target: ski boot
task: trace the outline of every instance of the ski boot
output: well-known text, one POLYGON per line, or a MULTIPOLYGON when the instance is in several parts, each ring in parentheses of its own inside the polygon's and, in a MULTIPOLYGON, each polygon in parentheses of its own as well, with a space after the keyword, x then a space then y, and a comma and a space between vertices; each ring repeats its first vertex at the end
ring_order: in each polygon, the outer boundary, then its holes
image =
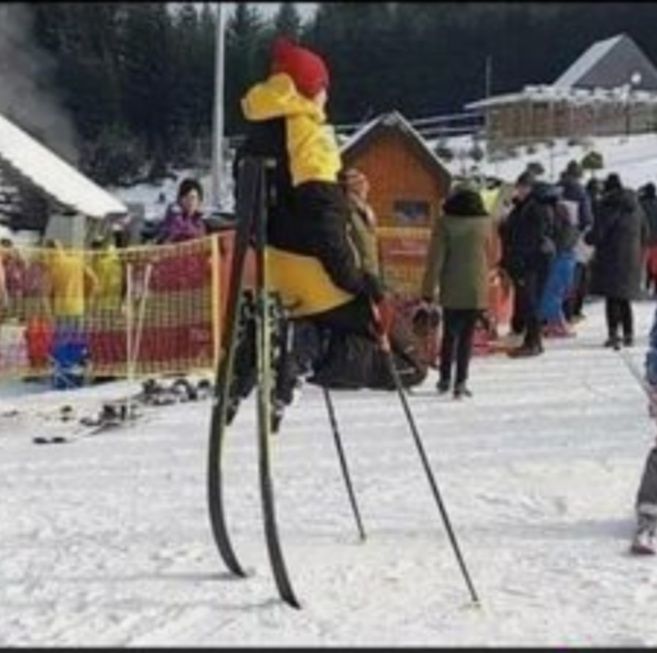
POLYGON ((213 395, 213 386, 212 382, 208 379, 202 379, 198 381, 196 388, 197 398, 200 400, 206 399, 213 395))
POLYGON ((454 388, 453 393, 453 397, 458 400, 467 397, 472 397, 472 393, 467 387, 464 383, 457 383, 454 388))
POLYGON ((639 514, 637 528, 631 546, 631 552, 640 555, 654 555, 657 551, 657 542, 655 538, 657 531, 657 517, 651 515, 639 514))
POLYGON ((180 377, 173 382, 171 390, 182 402, 191 401, 196 401, 198 398, 198 393, 196 388, 186 377, 180 377))

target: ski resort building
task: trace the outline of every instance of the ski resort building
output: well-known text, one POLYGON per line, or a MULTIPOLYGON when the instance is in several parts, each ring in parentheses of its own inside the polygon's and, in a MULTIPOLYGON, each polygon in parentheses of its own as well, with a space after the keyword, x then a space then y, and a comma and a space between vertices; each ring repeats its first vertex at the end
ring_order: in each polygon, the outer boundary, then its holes
POLYGON ((465 109, 485 111, 486 135, 491 145, 514 145, 555 138, 583 138, 588 136, 617 135, 657 131, 657 69, 634 41, 624 33, 593 44, 551 84, 525 86, 520 92, 497 95, 467 104, 465 109))
POLYGON ((127 217, 129 211, 125 204, 86 177, 75 168, 4 116, 0 115, 0 223, 14 231, 33 231, 58 239, 68 246, 82 247, 93 232, 109 221, 127 217))

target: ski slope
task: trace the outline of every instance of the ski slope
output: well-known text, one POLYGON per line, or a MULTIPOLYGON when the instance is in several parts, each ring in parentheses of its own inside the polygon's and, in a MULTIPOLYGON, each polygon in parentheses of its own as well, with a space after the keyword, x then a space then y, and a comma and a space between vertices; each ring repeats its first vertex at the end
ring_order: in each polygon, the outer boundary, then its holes
MULTIPOLYGON (((618 173, 624 185, 636 189, 650 181, 657 183, 657 134, 653 133, 590 138, 589 149, 581 144, 569 146, 568 139, 555 139, 552 149, 541 142, 534 144, 535 152, 528 152, 526 147, 517 147, 515 156, 496 162, 492 162, 485 159, 475 166, 483 174, 493 176, 511 183, 524 171, 529 162, 539 162, 543 167, 545 181, 557 182, 560 174, 571 159, 580 162, 590 149, 598 152, 603 156, 604 168, 595 172, 595 176, 602 181, 609 173, 618 173)), ((458 136, 447 140, 447 144, 455 153, 467 151, 472 147, 472 138, 468 136, 458 136)), ((473 164, 472 160, 456 158, 445 164, 452 174, 458 175, 470 170, 473 164)), ((435 147, 438 141, 434 140, 427 142, 431 148, 435 147)), ((586 172, 584 181, 588 180, 590 173, 586 172)), ((481 144, 485 149, 485 140, 481 144)))
MULTIPOLYGON (((289 410, 281 433, 273 439, 273 462, 279 524, 287 566, 304 609, 297 612, 278 601, 266 556, 259 504, 254 404, 248 399, 230 431, 225 452, 229 522, 237 554, 253 575, 245 581, 228 576, 222 567, 210 531, 204 492, 210 402, 155 408, 136 425, 70 444, 35 446, 31 437, 56 427, 51 415, 65 402, 84 412, 105 397, 119 397, 131 386, 123 382, 61 392, 26 384, 0 384, 0 646, 404 646, 657 646, 657 559, 630 557, 627 551, 634 524, 633 501, 645 457, 656 435, 643 394, 617 353, 601 348, 605 333, 601 302, 586 305, 587 320, 578 326, 578 338, 548 342, 545 356, 520 361, 501 356, 474 359, 471 374, 474 399, 460 402, 432 395, 436 372, 410 401, 464 557, 483 607, 474 609, 433 500, 396 394, 366 391, 334 393, 334 401, 368 538, 360 543, 340 472, 321 391, 310 386, 289 410)), ((631 357, 642 366, 654 302, 635 304, 637 343, 631 357)))

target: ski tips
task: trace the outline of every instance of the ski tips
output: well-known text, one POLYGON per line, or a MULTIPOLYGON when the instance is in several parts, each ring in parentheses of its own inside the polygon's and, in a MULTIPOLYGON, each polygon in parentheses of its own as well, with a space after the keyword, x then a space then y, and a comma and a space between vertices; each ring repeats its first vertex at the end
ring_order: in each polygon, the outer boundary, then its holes
POLYGON ((293 596, 289 596, 291 597, 286 597, 282 598, 283 602, 290 607, 301 611, 302 607, 298 600, 293 596))

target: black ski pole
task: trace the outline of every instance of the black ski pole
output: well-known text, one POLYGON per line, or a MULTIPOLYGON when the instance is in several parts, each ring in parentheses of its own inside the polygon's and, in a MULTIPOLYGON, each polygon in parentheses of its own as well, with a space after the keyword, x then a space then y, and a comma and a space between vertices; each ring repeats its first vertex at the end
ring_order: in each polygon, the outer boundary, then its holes
POLYGON ((450 541, 474 604, 479 605, 479 600, 463 559, 445 507, 441 498, 440 493, 417 428, 410 409, 398 371, 394 363, 389 337, 387 331, 382 322, 380 311, 376 305, 371 305, 377 326, 380 345, 384 353, 389 371, 394 381, 399 396, 411 431, 436 503, 441 515, 450 541))
POLYGON ((352 509, 359 533, 360 539, 364 541, 366 537, 356 499, 347 464, 346 458, 342 444, 334 409, 329 390, 323 386, 323 391, 333 435, 339 459, 342 472, 352 509))

